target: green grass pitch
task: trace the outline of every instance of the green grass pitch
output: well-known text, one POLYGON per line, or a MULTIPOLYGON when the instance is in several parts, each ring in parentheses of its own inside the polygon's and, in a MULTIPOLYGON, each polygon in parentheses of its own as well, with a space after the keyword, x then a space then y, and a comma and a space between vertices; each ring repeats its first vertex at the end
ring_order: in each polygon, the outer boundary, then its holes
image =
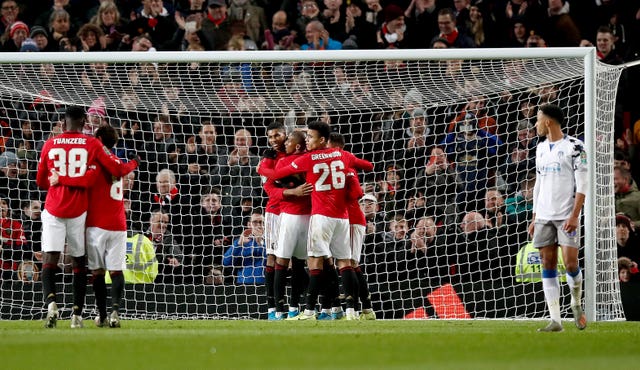
POLYGON ((0 356, 2 369, 295 369, 578 369, 637 368, 640 363, 640 322, 609 322, 591 323, 585 331, 578 331, 571 322, 564 322, 565 331, 560 333, 538 333, 535 329, 547 323, 540 321, 443 321, 429 320, 419 321, 331 322, 203 321, 124 321, 121 329, 96 328, 91 320, 85 320, 85 329, 71 331, 68 321, 59 321, 57 329, 43 329, 41 321, 0 321, 0 356))

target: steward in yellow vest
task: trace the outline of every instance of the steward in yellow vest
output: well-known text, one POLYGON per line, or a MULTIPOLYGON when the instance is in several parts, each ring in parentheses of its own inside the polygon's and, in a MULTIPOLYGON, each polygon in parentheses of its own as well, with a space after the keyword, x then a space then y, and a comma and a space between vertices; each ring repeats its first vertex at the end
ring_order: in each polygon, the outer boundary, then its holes
MULTIPOLYGON (((154 245, 147 237, 142 234, 137 234, 127 239, 126 258, 126 268, 123 272, 126 283, 153 283, 158 273, 158 262, 156 258, 156 254, 154 245)), ((105 277, 106 284, 110 284, 111 280, 108 273, 105 277)))
MULTIPOLYGON (((516 260, 515 275, 517 282, 542 282, 541 267, 541 257, 538 249, 534 247, 532 242, 529 242, 521 248, 518 252, 516 260)), ((558 276, 561 281, 566 281, 566 269, 563 262, 562 251, 558 250, 558 276)))

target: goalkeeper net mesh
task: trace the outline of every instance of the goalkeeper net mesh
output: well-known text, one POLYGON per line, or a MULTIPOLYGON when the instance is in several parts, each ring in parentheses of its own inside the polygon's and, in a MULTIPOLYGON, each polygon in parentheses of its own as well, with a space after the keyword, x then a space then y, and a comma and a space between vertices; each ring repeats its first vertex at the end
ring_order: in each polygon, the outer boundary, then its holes
MULTIPOLYGON (((143 160, 139 170, 125 179, 124 190, 129 230, 127 287, 123 315, 132 318, 265 318, 267 312, 263 273, 264 249, 260 242, 234 249, 234 241, 248 229, 252 211, 263 213, 266 197, 255 169, 263 150, 268 147, 266 129, 271 122, 281 122, 290 131, 320 119, 345 136, 347 150, 376 164, 374 172, 359 174, 367 196, 361 202, 368 221, 361 265, 368 279, 374 309, 380 318, 538 318, 547 315, 539 274, 539 255, 528 247, 527 227, 531 216, 531 193, 535 179, 536 109, 544 103, 558 104, 566 114, 565 133, 585 139, 585 75, 583 58, 341 61, 190 62, 82 63, 6 63, 0 65, 0 146, 2 225, 2 319, 39 319, 44 311, 41 290, 40 216, 46 194, 35 186, 36 167, 43 142, 62 131, 63 111, 68 104, 84 105, 89 113, 85 129, 90 133, 100 124, 113 125, 122 136, 114 153, 124 159, 134 150, 143 160)), ((591 190, 596 214, 583 225, 596 231, 594 266, 587 266, 581 251, 581 265, 594 273, 597 320, 622 318, 617 280, 612 183, 614 102, 620 69, 597 65, 594 143, 587 143, 597 173, 591 190)), ((58 291, 63 293, 63 316, 71 313, 70 261, 61 258, 58 291)), ((94 310, 92 289, 88 289, 87 311, 94 310)), ((563 301, 568 307, 568 289, 563 285, 563 301)))

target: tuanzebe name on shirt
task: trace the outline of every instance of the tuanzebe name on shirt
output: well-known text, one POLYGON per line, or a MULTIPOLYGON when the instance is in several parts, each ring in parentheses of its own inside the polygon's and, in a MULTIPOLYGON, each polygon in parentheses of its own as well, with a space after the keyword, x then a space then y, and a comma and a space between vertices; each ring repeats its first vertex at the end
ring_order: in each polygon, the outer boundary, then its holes
POLYGON ((339 157, 343 154, 341 152, 337 151, 336 152, 332 152, 327 154, 326 153, 312 154, 311 156, 311 160, 321 160, 331 158, 339 157))
POLYGON ((57 144, 75 144, 86 145, 86 138, 81 138, 77 137, 79 138, 54 138, 54 143, 57 144))

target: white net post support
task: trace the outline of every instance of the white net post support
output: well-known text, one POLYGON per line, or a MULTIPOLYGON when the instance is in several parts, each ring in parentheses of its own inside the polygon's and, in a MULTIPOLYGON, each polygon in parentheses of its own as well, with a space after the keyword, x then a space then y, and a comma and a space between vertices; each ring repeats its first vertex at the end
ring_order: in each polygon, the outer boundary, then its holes
MULTIPOLYGON (((321 117, 323 112, 348 139, 361 140, 349 144, 368 159, 382 158, 384 163, 377 163, 375 179, 385 177, 387 165, 398 160, 414 171, 406 190, 411 193, 429 153, 409 158, 401 154, 388 163, 385 155, 393 156, 396 150, 377 146, 380 142, 398 140, 391 132, 409 97, 421 96, 421 106, 429 112, 429 119, 445 133, 452 120, 477 96, 483 96, 496 118, 497 124, 505 137, 514 137, 521 105, 556 94, 549 100, 567 110, 572 136, 583 136, 590 156, 592 186, 584 210, 585 244, 585 305, 589 320, 614 320, 622 317, 617 279, 612 169, 613 157, 613 117, 616 88, 621 69, 596 63, 594 48, 527 48, 519 49, 379 50, 330 51, 162 52, 148 53, 0 53, 0 97, 15 104, 40 99, 63 105, 78 104, 89 107, 95 101, 95 92, 73 82, 95 62, 111 66, 111 80, 96 83, 110 108, 131 112, 140 111, 151 116, 162 112, 162 103, 171 98, 152 88, 138 94, 140 105, 135 108, 124 108, 119 99, 134 84, 126 69, 133 64, 163 66, 167 79, 183 97, 189 119, 207 119, 240 118, 242 123, 236 127, 245 127, 244 120, 256 118, 264 126, 276 119, 289 126, 304 125, 312 116, 321 117), (235 102, 233 113, 211 86, 221 86, 220 66, 247 63, 257 71, 254 87, 268 103, 255 100, 241 107, 235 102), (288 91, 270 90, 259 80, 275 63, 292 65, 292 82, 285 87, 288 91), (360 82, 367 96, 347 96, 336 82, 338 69, 360 82), (208 74, 180 75, 190 63, 201 63, 208 74), (523 100, 502 103, 500 91, 508 91, 523 100), (455 66, 463 81, 458 84, 445 79, 455 66), (42 72, 50 64, 60 66, 54 76, 42 72), (314 111, 301 120, 294 109, 314 111), (43 86, 48 90, 48 96, 41 95, 43 86), (307 80, 311 74, 316 84, 307 80)), ((129 288, 127 315, 134 317, 260 317, 264 312, 264 298, 259 288, 238 287, 230 277, 223 286, 213 287, 195 283, 159 284, 152 289, 129 288), (190 308, 194 304, 213 307, 211 311, 190 308)), ((546 313, 539 283, 521 284, 497 272, 501 269, 512 274, 515 255, 514 250, 507 257, 512 265, 496 267, 496 281, 486 280, 454 283, 460 299, 474 318, 543 317, 546 313), (511 303, 518 307, 500 307, 511 303)), ((385 318, 409 317, 430 304, 423 296, 439 287, 419 279, 420 271, 390 271, 365 263, 374 296, 374 305, 385 318)), ((32 285, 14 280, 3 280, 1 307, 2 318, 21 318, 36 317, 42 306, 32 285)), ((443 235, 442 243, 454 264, 493 266, 491 258, 481 252, 475 257, 465 256, 466 241, 461 243, 454 233, 443 235)), ((381 241, 364 251, 374 256, 375 263, 384 263, 391 242, 381 241)), ((492 170, 504 177, 501 166, 508 154, 495 154, 498 162, 492 170)), ((230 148, 233 133, 218 132, 230 148)), ((146 173, 146 187, 152 189, 155 173, 146 173)), ((492 186, 511 194, 509 186, 496 181, 492 186)), ((464 212, 460 209, 452 216, 456 226, 464 212)), ((418 217, 407 219, 413 233, 418 217)), ((458 190, 454 188, 446 196, 458 198, 458 190)), ((446 314, 437 311, 435 317, 447 318, 446 314)), ((392 263, 407 263, 401 257, 392 263)), ((476 193, 483 197, 485 188, 476 193)))

